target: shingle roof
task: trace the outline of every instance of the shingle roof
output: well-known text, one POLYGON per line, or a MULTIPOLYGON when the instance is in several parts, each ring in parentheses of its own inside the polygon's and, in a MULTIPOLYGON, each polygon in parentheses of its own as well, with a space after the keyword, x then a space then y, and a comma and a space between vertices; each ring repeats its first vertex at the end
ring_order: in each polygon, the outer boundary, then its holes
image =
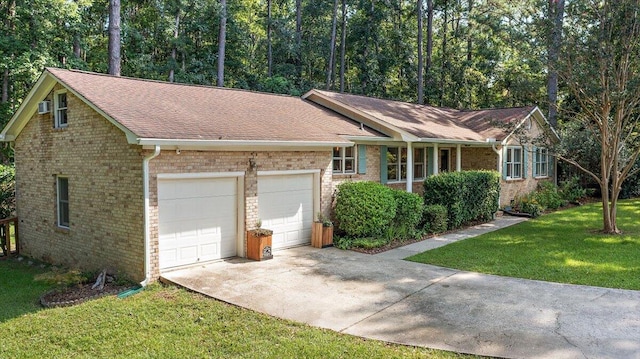
POLYGON ((525 119, 535 108, 534 106, 524 107, 467 111, 416 104, 327 91, 313 90, 334 101, 358 110, 374 118, 392 125, 411 134, 420 138, 485 142, 487 138, 503 139, 510 133, 496 125, 496 123, 508 123, 525 119))
POLYGON ((354 136, 380 136, 380 134, 368 129, 362 130, 358 124, 330 110, 298 97, 260 93, 234 89, 190 85, 144 80, 71 70, 48 68, 49 72, 59 81, 77 93, 140 138, 188 140, 293 141, 348 143, 341 135, 354 136))

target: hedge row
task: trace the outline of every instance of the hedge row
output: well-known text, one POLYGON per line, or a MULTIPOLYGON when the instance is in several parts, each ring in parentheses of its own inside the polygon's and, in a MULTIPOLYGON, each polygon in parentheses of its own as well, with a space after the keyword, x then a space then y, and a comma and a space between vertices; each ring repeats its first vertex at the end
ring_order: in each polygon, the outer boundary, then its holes
POLYGON ((499 207, 500 175, 497 171, 465 171, 463 172, 450 172, 428 177, 424 182, 424 201, 426 205, 442 205, 447 209, 448 217, 447 229, 455 229, 475 221, 483 221, 490 220, 499 207))
POLYGON ((346 182, 339 185, 334 209, 337 228, 346 235, 353 238, 378 237, 398 236, 407 238, 413 236, 422 219, 423 208, 423 199, 418 195, 399 190, 395 190, 376 182, 366 181, 362 182, 346 182))

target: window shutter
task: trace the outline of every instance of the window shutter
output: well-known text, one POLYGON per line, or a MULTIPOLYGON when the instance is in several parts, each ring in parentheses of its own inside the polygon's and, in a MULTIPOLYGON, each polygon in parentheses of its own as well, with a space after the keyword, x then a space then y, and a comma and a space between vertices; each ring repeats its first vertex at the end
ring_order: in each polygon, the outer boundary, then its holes
POLYGON ((550 154, 548 154, 548 175, 550 178, 554 178, 554 173, 556 161, 556 158, 550 154))
POLYGON ((380 146, 380 183, 385 184, 386 184, 388 180, 387 155, 387 146, 380 146))
POLYGON ((427 176, 432 176, 433 174, 433 164, 435 159, 434 158, 434 148, 432 147, 428 147, 427 150, 427 176))
POLYGON ((358 156, 358 173, 361 174, 366 174, 366 145, 360 144, 357 146, 358 156))
POLYGON ((533 176, 534 178, 539 176, 538 172, 537 171, 537 165, 540 159, 537 155, 538 154, 537 152, 538 148, 535 146, 533 146, 532 149, 533 164, 532 167, 533 176))
POLYGON ((502 151, 502 176, 503 180, 506 180, 507 178, 507 154, 508 150, 507 146, 503 146, 502 151))
POLYGON ((529 151, 527 146, 522 146, 522 157, 523 155, 522 162, 522 178, 527 178, 528 170, 528 163, 529 151))

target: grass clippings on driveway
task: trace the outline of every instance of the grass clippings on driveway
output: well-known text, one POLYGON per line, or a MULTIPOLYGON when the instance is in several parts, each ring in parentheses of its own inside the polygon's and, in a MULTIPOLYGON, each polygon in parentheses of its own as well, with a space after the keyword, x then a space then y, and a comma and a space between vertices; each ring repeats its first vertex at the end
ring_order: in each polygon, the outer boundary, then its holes
POLYGON ((598 232, 602 227, 601 203, 594 203, 548 214, 532 220, 416 255, 407 259, 411 261, 476 272, 514 277, 556 282, 625 289, 640 290, 640 199, 621 201, 618 207, 618 226, 624 233, 620 235, 605 235, 598 232))
POLYGON ((2 280, 0 295, 2 314, 0 329, 3 339, 0 343, 0 358, 477 358, 456 353, 397 345, 355 337, 275 318, 230 305, 175 287, 151 286, 140 293, 124 299, 105 297, 71 307, 39 310, 36 305, 37 299, 49 287, 33 280, 42 270, 28 267, 14 261, 0 261, 0 277, 10 277, 2 280))

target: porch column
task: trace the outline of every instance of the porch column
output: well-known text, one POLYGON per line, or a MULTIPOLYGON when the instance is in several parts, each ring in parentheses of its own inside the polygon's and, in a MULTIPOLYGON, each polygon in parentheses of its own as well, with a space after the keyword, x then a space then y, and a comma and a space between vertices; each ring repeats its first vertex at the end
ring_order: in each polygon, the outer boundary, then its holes
POLYGON ((461 172, 461 144, 458 144, 456 150, 456 170, 457 172, 461 172))
POLYGON ((433 171, 433 175, 437 175, 439 172, 439 156, 440 158, 439 148, 437 143, 434 143, 433 156, 433 162, 432 166, 433 171))
POLYGON ((407 192, 412 193, 413 183, 413 161, 414 163, 413 154, 412 144, 411 142, 407 142, 407 156, 406 183, 406 190, 407 192))

